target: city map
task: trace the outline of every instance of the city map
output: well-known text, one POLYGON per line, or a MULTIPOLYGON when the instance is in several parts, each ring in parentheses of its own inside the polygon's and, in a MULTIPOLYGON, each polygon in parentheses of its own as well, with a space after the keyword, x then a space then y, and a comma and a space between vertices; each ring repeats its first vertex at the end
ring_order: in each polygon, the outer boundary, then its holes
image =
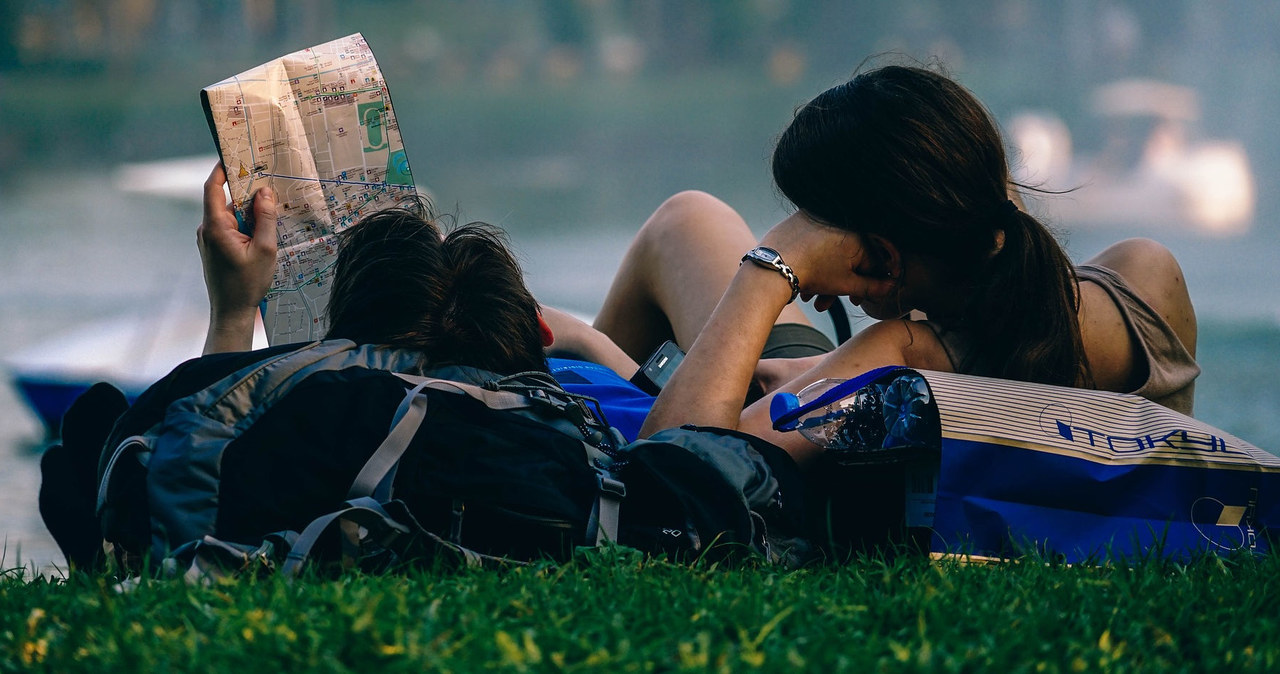
POLYGON ((266 334, 271 345, 320 339, 327 330, 325 317, 338 234, 364 215, 412 199, 416 193, 386 84, 366 40, 359 33, 289 54, 203 89, 201 97, 226 173, 233 208, 243 224, 255 189, 270 184, 278 202, 278 257, 272 287, 261 307, 266 334))

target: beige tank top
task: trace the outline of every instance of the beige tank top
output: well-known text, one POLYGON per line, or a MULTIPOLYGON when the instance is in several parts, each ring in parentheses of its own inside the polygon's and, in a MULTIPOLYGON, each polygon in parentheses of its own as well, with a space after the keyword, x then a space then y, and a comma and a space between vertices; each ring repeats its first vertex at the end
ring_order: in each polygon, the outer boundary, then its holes
MULTIPOLYGON (((1110 269, 1094 265, 1080 265, 1075 268, 1079 281, 1093 283, 1104 289, 1117 307, 1146 364, 1148 374, 1144 383, 1132 393, 1189 416, 1193 410, 1194 383, 1201 369, 1167 322, 1149 305, 1132 291, 1120 276, 1110 269)), ((994 368, 976 358, 971 345, 971 336, 962 331, 948 330, 934 321, 924 321, 936 334, 956 372, 981 376, 991 376, 994 368)))

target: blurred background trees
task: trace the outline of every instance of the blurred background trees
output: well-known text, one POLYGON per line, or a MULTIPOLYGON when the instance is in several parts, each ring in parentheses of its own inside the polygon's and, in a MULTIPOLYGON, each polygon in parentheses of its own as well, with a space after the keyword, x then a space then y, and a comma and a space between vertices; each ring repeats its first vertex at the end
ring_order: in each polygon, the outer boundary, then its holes
MULTIPOLYGON (((845 77, 869 56, 893 51, 926 61, 936 59, 983 98, 1000 118, 1023 108, 1054 110, 1071 129, 1076 145, 1100 145, 1107 130, 1089 116, 1089 91, 1120 78, 1152 78, 1188 87, 1200 95, 1200 129, 1208 135, 1241 139, 1263 184, 1280 172, 1280 143, 1275 143, 1271 120, 1280 98, 1280 3, 1257 0, 1084 0, 866 1, 834 0, 319 0, 225 0, 194 3, 177 0, 0 0, 0 176, 35 157, 41 162, 128 161, 207 151, 209 145, 191 102, 198 88, 281 54, 356 31, 363 32, 378 55, 400 107, 448 115, 432 103, 469 96, 475 106, 550 104, 546 113, 525 109, 536 132, 538 115, 565 117, 564 107, 631 106, 641 118, 649 105, 679 107, 686 98, 666 98, 662 89, 696 98, 720 96, 722 90, 751 92, 742 105, 793 105, 845 77)), ((590 147, 615 128, 592 132, 592 119, 569 119, 584 136, 547 130, 562 146, 590 147)), ((763 145, 785 120, 774 114, 757 126, 728 124, 729 131, 763 134, 746 140, 763 145)), ((1259 193, 1259 218, 1279 214, 1274 194, 1259 193)), ((723 114, 692 105, 684 113, 696 136, 699 116, 723 114)), ((450 150, 480 159, 487 149, 479 142, 450 150)), ((625 150, 644 155, 644 142, 625 150)))

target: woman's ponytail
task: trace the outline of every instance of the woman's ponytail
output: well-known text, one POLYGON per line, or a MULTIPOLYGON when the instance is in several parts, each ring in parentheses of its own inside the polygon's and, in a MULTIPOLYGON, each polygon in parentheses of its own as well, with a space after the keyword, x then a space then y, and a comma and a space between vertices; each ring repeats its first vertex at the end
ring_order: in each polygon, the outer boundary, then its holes
POLYGON ((978 275, 968 311, 965 328, 974 334, 975 355, 990 367, 994 375, 1004 378, 1068 386, 1086 385, 1091 383, 1079 328, 1077 284, 1073 265, 1048 229, 1035 218, 1013 206, 1003 208, 1003 213, 994 220, 1003 233, 1003 244, 987 263, 985 272, 978 275))

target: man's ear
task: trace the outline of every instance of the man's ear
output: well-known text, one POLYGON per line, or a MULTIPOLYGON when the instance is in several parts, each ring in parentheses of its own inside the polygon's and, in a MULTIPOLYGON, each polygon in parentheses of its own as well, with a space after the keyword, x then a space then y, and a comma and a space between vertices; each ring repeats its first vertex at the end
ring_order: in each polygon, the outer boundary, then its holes
POLYGON ((554 342, 554 335, 550 327, 544 318, 541 312, 537 312, 537 318, 542 346, 546 348, 550 347, 554 342))

